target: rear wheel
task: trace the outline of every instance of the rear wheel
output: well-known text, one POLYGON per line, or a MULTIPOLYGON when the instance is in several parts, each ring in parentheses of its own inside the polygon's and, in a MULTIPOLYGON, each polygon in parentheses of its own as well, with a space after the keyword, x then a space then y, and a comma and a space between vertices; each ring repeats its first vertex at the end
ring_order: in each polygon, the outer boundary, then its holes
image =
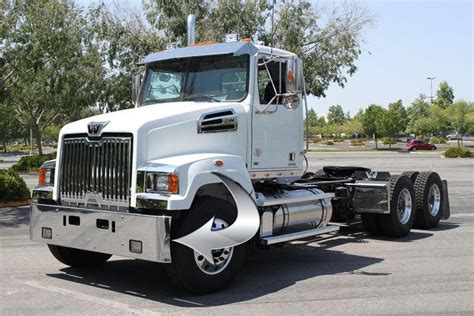
POLYGON ((414 183, 416 198, 416 212, 414 225, 416 228, 429 229, 437 226, 443 213, 443 200, 444 198, 442 188, 442 180, 436 172, 421 172, 414 183))
POLYGON ((404 175, 392 176, 390 180, 391 184, 390 195, 390 214, 381 214, 379 217, 379 223, 381 231, 386 235, 393 237, 402 237, 407 235, 410 231, 413 225, 415 212, 415 197, 413 184, 410 178, 404 175))
POLYGON ((105 263, 112 255, 83 250, 53 245, 48 244, 49 249, 55 258, 59 261, 66 265, 73 267, 94 267, 99 266, 105 263))
POLYGON ((416 178, 418 177, 419 173, 418 171, 405 171, 407 172, 403 172, 402 175, 404 175, 408 177, 412 180, 412 183, 415 183, 416 178))
MULTIPOLYGON (((199 294, 203 294, 223 289, 231 282, 244 263, 246 252, 246 244, 232 247, 214 250, 212 252, 214 259, 213 263, 208 261, 199 253, 188 247, 176 242, 172 242, 171 247, 172 263, 164 265, 168 274, 174 285, 185 290, 199 294)), ((184 236, 194 231, 199 228, 214 217, 214 221, 212 227, 212 231, 223 229, 232 224, 236 217, 237 211, 233 206, 224 200, 210 197, 201 197, 196 200, 191 208, 178 220, 177 225, 173 226, 172 231, 173 240, 174 239, 184 236)))

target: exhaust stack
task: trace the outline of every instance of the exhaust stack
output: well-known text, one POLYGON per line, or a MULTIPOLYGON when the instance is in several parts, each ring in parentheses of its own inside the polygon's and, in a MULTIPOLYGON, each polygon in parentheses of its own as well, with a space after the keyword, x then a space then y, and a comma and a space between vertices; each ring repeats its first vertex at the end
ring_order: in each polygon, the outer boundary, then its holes
POLYGON ((195 44, 195 30, 196 18, 194 14, 189 14, 187 18, 187 45, 189 46, 193 44, 195 44))

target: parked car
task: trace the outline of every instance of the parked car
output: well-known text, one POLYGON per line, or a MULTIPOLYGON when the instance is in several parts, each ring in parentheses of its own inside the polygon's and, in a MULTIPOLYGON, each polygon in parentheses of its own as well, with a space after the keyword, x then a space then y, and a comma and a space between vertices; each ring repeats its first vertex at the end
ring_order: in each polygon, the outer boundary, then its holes
MULTIPOLYGON (((451 140, 451 139, 455 140, 458 139, 458 134, 456 133, 450 133, 452 134, 448 134, 446 137, 446 138, 451 140)), ((459 138, 462 139, 463 135, 459 135, 459 138)))
POLYGON ((406 145, 406 147, 408 151, 425 150, 435 150, 438 148, 434 145, 421 140, 410 140, 406 145))

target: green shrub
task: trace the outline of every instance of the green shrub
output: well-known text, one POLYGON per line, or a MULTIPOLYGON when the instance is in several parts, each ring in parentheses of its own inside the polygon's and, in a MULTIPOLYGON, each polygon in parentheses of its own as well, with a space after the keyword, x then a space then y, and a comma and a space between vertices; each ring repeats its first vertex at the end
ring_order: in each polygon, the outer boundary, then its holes
POLYGON ((439 137, 435 137, 431 138, 430 142, 433 144, 446 144, 447 140, 445 138, 439 137))
POLYGON ((354 139, 350 140, 350 146, 365 146, 365 142, 361 139, 354 139))
POLYGON ((387 140, 383 140, 383 144, 385 145, 392 144, 397 144, 397 141, 395 140, 389 140, 391 141, 387 140))
POLYGON ((334 145, 334 142, 331 140, 324 140, 326 141, 321 141, 320 144, 325 145, 334 145))
POLYGON ((8 201, 23 200, 31 198, 30 192, 23 179, 19 174, 11 170, 0 170, 0 201, 8 201))
POLYGON ((42 155, 42 156, 38 155, 26 156, 21 157, 20 161, 13 165, 11 168, 14 171, 35 171, 39 169, 39 168, 45 161, 55 159, 56 157, 56 153, 49 153, 51 154, 42 155))
POLYGON ((473 157, 473 153, 471 152, 469 148, 463 147, 454 147, 447 149, 444 155, 447 158, 464 158, 473 157))

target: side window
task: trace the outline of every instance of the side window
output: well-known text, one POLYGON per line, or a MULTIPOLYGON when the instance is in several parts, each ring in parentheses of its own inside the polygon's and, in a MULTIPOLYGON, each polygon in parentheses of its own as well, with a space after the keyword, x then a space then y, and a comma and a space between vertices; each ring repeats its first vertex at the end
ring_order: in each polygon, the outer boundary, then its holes
POLYGON ((258 80, 259 98, 261 104, 267 104, 270 102, 273 104, 282 104, 282 98, 275 98, 275 94, 281 94, 286 92, 286 79, 285 81, 286 73, 286 63, 277 61, 268 62, 264 64, 264 60, 260 58, 258 69, 258 80))

